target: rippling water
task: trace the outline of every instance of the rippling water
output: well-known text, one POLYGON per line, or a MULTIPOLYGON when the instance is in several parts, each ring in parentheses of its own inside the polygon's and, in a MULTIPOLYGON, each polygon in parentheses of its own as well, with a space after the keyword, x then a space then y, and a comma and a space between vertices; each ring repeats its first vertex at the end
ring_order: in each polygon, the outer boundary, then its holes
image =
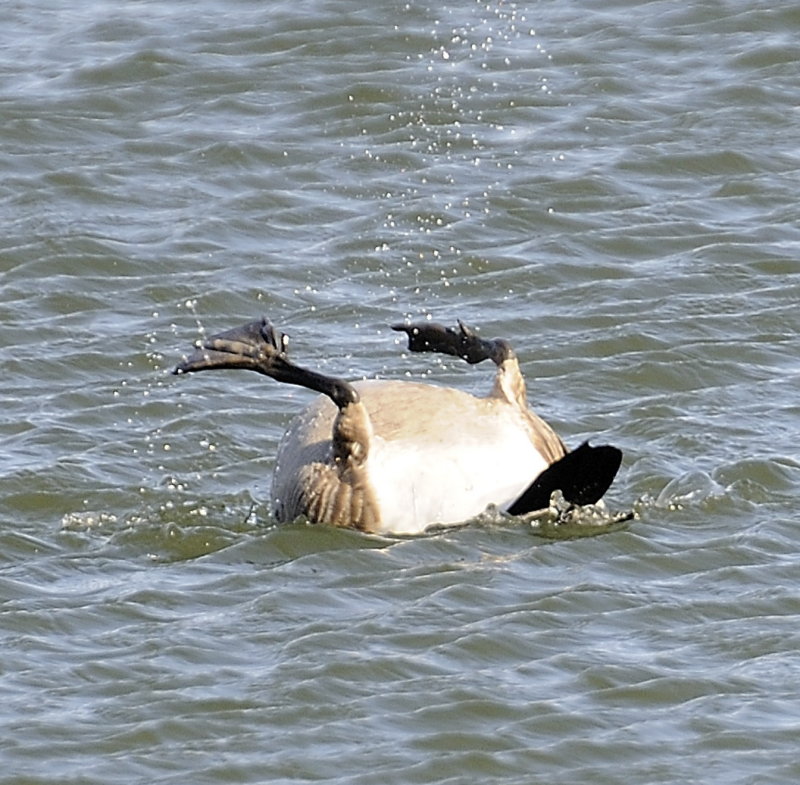
POLYGON ((2 783, 484 782, 793 783, 798 781, 800 594, 799 518, 800 134, 797 112, 800 12, 789 3, 459 2, 135 2, 66 4, 31 0, 5 9, 0 37, 0 362, 2 369, 0 536, 2 783), (173 379, 167 371, 199 335, 237 325, 264 312, 293 337, 294 355, 310 365, 349 376, 419 377, 476 391, 486 388, 489 372, 435 357, 406 356, 386 325, 408 316, 452 323, 457 317, 515 342, 535 407, 572 445, 592 436, 620 445, 627 456, 608 503, 639 513, 630 527, 601 536, 550 542, 523 525, 493 523, 394 541, 299 524, 275 527, 266 504, 277 441, 308 394, 243 374, 173 379))

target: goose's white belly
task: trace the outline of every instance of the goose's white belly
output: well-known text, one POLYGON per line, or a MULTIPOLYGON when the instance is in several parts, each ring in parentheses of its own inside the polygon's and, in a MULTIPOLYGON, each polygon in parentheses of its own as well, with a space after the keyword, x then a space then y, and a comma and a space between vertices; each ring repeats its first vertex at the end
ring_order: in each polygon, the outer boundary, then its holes
MULTIPOLYGON (((370 530, 382 533, 417 534, 433 524, 461 524, 483 512, 491 504, 504 509, 516 499, 549 464, 533 444, 526 418, 516 407, 499 400, 477 398, 457 390, 410 382, 364 381, 354 384, 368 409, 374 430, 367 449, 366 478, 378 507, 380 520, 370 530)), ((298 496, 299 473, 304 465, 330 462, 332 429, 337 408, 322 395, 293 421, 280 447, 273 483, 273 500, 277 503, 298 496)))
POLYGON ((380 533, 417 534, 434 523, 445 525, 462 523, 480 514, 491 504, 502 509, 511 504, 548 465, 519 426, 493 418, 492 431, 460 436, 454 433, 448 442, 410 443, 404 440, 386 441, 376 436, 372 442, 368 463, 369 478, 381 511, 380 533))

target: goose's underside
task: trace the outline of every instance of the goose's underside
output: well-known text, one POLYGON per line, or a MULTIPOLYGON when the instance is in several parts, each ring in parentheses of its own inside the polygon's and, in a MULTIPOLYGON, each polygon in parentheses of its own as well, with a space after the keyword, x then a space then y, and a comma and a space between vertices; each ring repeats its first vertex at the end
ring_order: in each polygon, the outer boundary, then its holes
MULTIPOLYGON (((491 504, 503 509, 510 505, 550 463, 535 446, 525 417, 504 401, 491 398, 478 398, 455 389, 407 382, 367 381, 353 383, 367 411, 373 427, 365 469, 382 514, 373 531, 416 534, 431 524, 458 524, 480 514, 491 504)), ((329 399, 320 395, 290 426, 280 446, 273 483, 273 505, 278 520, 291 520, 306 513, 305 484, 324 482, 326 468, 331 462, 332 444, 331 435, 338 410, 329 399)))

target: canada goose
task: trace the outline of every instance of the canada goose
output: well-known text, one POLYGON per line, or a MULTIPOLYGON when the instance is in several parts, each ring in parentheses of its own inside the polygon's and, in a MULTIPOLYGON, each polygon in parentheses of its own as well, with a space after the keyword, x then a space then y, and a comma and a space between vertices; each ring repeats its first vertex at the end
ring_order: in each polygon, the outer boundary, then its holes
POLYGON ((392 326, 407 334, 411 352, 436 352, 458 356, 473 364, 489 359, 496 365, 495 383, 487 396, 480 398, 452 388, 407 381, 374 380, 350 382, 311 371, 294 364, 287 356, 288 338, 264 319, 212 336, 174 369, 175 374, 226 368, 251 369, 284 383, 299 385, 321 393, 288 427, 279 447, 272 489, 273 512, 281 523, 303 516, 312 522, 351 527, 368 532, 406 534, 419 533, 432 524, 459 524, 482 513, 491 504, 516 515, 548 507, 552 491, 560 490, 569 502, 580 505, 596 503, 610 486, 623 456, 616 447, 582 445, 570 453, 551 427, 527 407, 525 384, 515 353, 506 339, 484 340, 460 321, 456 330, 431 323, 392 326))

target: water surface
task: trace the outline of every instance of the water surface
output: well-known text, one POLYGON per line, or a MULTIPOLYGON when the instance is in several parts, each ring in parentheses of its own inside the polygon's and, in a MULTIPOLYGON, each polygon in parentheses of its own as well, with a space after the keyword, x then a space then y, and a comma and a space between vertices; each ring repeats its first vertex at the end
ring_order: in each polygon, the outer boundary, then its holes
POLYGON ((0 54, 0 364, 2 372, 0 523, 2 783, 489 782, 796 783, 800 559, 797 546, 800 255, 798 81, 800 13, 788 4, 501 2, 404 3, 88 2, 68 10, 61 3, 32 0, 5 10, 0 54), (275 527, 267 503, 276 446, 290 418, 309 400, 308 393, 242 373, 174 379, 167 372, 196 338, 265 313, 290 335, 297 361, 348 377, 418 378, 480 392, 491 373, 447 358, 407 356, 387 325, 406 317, 467 322, 515 343, 533 404, 571 446, 589 437, 619 445, 627 456, 608 503, 639 512, 629 527, 598 537, 549 541, 524 525, 495 522, 393 541, 301 524, 275 527))

